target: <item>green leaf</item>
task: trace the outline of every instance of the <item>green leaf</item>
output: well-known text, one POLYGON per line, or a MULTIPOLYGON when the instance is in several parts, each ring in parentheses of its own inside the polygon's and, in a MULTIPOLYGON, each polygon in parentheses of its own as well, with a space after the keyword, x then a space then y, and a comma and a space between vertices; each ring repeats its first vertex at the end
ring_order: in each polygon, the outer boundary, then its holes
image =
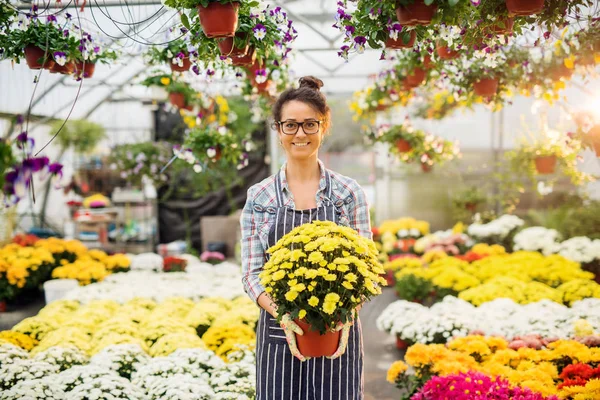
POLYGON ((184 26, 185 27, 189 30, 190 29, 190 25, 189 21, 188 16, 182 13, 181 16, 181 21, 184 26))
POLYGON ((449 0, 449 2, 450 6, 454 6, 460 1, 458 0, 449 0))
POLYGON ((435 1, 433 0, 424 0, 425 5, 428 5, 426 6, 433 5, 431 4, 435 1))

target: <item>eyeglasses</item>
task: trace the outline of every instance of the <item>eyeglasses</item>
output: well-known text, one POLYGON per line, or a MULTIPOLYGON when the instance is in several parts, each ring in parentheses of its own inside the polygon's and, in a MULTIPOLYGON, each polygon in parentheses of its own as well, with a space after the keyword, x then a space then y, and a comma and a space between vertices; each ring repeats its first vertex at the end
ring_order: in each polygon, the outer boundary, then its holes
POLYGON ((306 120, 302 122, 298 122, 291 120, 287 120, 285 121, 276 121, 275 124, 279 126, 284 134, 289 135, 295 135, 298 131, 301 126, 305 134, 309 135, 316 134, 320 128, 321 120, 306 120))

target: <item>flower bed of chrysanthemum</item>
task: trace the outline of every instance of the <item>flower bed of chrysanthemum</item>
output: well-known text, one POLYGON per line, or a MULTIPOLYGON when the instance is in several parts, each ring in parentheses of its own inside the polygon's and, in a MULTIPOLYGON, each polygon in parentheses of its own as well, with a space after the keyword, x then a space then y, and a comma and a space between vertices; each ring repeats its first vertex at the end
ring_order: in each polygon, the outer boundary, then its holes
POLYGON ((523 347, 513 350, 504 338, 473 335, 452 340, 447 345, 437 344, 415 344, 408 349, 405 356, 405 363, 401 361, 394 363, 388 371, 388 380, 401 388, 408 389, 409 397, 414 400, 430 400, 443 398, 462 399, 472 399, 478 389, 486 399, 504 399, 515 398, 532 400, 551 399, 574 399, 579 400, 600 398, 600 347, 591 347, 574 340, 547 341, 538 349, 523 347))
POLYGON ((54 346, 33 355, 14 344, 0 344, 0 390, 2 400, 32 399, 65 400, 85 399, 170 400, 192 399, 205 400, 248 400, 255 397, 255 366, 254 352, 242 346, 234 351, 230 351, 225 359, 217 356, 213 351, 203 348, 182 346, 167 355, 150 357, 138 343, 111 344, 92 356, 73 346, 54 346))
POLYGON ((55 346, 73 346, 85 354, 92 356, 109 346, 123 343, 139 345, 147 354, 154 357, 166 356, 179 348, 208 348, 223 357, 238 344, 253 344, 255 337, 254 329, 258 318, 258 310, 253 302, 244 295, 233 300, 218 298, 206 298, 197 302, 181 297, 169 298, 160 303, 144 298, 137 298, 122 304, 109 300, 96 300, 84 305, 76 301, 66 300, 55 301, 43 308, 36 316, 24 319, 8 331, 0 331, 0 343, 7 342, 20 346, 35 355, 55 346))
POLYGON ((509 347, 529 346, 538 347, 542 345, 542 339, 573 339, 591 345, 600 345, 600 336, 593 336, 594 332, 600 332, 600 299, 587 299, 578 301, 568 307, 549 300, 544 300, 524 305, 517 304, 513 300, 502 298, 485 303, 477 307, 465 301, 452 296, 447 296, 440 302, 428 308, 418 303, 400 300, 389 305, 377 319, 377 328, 396 337, 399 347, 420 343, 427 344, 444 344, 453 338, 463 337, 475 332, 486 335, 504 337, 510 340, 509 347))
POLYGON ((600 285, 595 282, 593 273, 582 270, 580 264, 558 255, 545 256, 537 252, 521 251, 510 254, 501 254, 485 257, 471 262, 455 257, 442 257, 430 263, 423 262, 420 266, 414 261, 409 261, 395 273, 396 287, 399 296, 407 300, 424 301, 431 297, 436 301, 447 295, 455 295, 475 305, 479 305, 497 298, 509 298, 520 304, 526 304, 545 299, 568 305, 578 300, 600 296, 600 285))
POLYGON ((52 278, 76 279, 82 285, 100 281, 110 274, 128 270, 130 265, 130 259, 123 254, 109 255, 99 250, 89 250, 80 242, 76 240, 65 240, 56 238, 40 239, 29 238, 25 241, 20 237, 16 237, 15 242, 0 248, 0 301, 13 299, 29 289, 34 289, 44 282, 52 278))

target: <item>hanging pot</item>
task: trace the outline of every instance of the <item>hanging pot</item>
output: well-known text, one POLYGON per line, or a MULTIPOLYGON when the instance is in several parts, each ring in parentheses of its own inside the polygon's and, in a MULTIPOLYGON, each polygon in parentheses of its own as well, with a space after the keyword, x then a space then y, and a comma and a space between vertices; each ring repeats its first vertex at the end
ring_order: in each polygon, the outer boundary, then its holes
POLYGON ((469 203, 465 203, 465 207, 468 211, 473 212, 475 212, 477 205, 478 204, 474 203, 468 202, 469 203))
MULTIPOLYGON (((240 48, 235 46, 234 37, 227 37, 217 41, 218 45, 221 55, 231 57, 232 59, 239 58, 244 56, 248 53, 249 47, 249 41, 246 41, 245 45, 240 48)), ((247 37, 247 33, 240 32, 235 34, 235 37, 240 38, 244 41, 247 37)))
POLYGON ((216 162, 221 159, 222 155, 222 151, 220 146, 216 146, 215 148, 215 152, 216 152, 215 156, 212 158, 213 162, 216 162))
POLYGON ((200 22, 205 35, 209 38, 224 37, 234 37, 238 24, 238 11, 240 4, 239 2, 233 2, 222 4, 218 2, 210 2, 207 7, 197 6, 200 22))
POLYGON ((408 43, 404 43, 402 31, 400 34, 399 32, 399 37, 395 40, 389 37, 388 38, 385 43, 386 48, 390 49, 394 49, 413 48, 416 40, 416 33, 413 29, 410 33, 410 37, 408 43))
POLYGON ((444 45, 445 44, 438 43, 437 48, 436 46, 436 51, 441 60, 450 60, 455 59, 459 57, 459 53, 458 51, 450 50, 448 46, 444 45))
POLYGON ((544 8, 544 4, 545 0, 506 0, 506 6, 509 12, 509 15, 524 16, 536 14, 541 12, 544 8))
POLYGON ((557 160, 556 156, 552 155, 550 156, 541 156, 534 159, 536 169, 539 174, 550 174, 554 173, 557 160))
POLYGON ((496 34, 501 35, 513 34, 514 20, 514 18, 510 17, 502 17, 499 22, 502 22, 502 24, 497 24, 491 27, 491 31, 496 34))
POLYGON ((432 166, 426 163, 421 163, 421 168, 424 173, 430 173, 433 167, 432 166))
POLYGON ((179 108, 185 108, 186 104, 185 94, 177 92, 172 92, 174 93, 169 93, 169 99, 172 105, 173 105, 179 108))
POLYGON ((426 5, 424 0, 415 0, 414 3, 407 5, 399 5, 396 9, 396 13, 398 21, 402 26, 425 25, 429 25, 437 9, 437 5, 426 5))
POLYGON ((498 79, 494 78, 485 78, 473 83, 473 89, 475 94, 479 96, 486 97, 492 97, 496 95, 498 88, 498 79))
POLYGON ((75 64, 75 73, 82 76, 84 78, 91 78, 93 75, 95 71, 95 63, 89 62, 91 61, 87 61, 86 60, 85 65, 83 61, 76 61, 75 64))
POLYGON ((296 335, 298 349, 303 356, 308 357, 321 357, 333 355, 338 348, 341 332, 331 332, 329 331, 322 335, 317 331, 313 330, 311 326, 302 320, 294 320, 303 331, 304 335, 296 335))
POLYGON ((184 72, 189 70, 191 66, 191 61, 189 60, 189 56, 185 56, 182 61, 182 66, 180 66, 176 64, 171 61, 170 66, 171 70, 177 72, 184 72))
POLYGON ((73 61, 68 61, 62 66, 55 62, 49 69, 51 73, 60 73, 64 75, 69 75, 73 73, 75 69, 75 65, 73 61))
POLYGON ((387 110, 390 106, 387 104, 377 104, 376 109, 376 111, 383 111, 387 110))
POLYGON ((423 57, 423 67, 425 70, 429 70, 433 69, 434 65, 432 61, 431 56, 427 55, 423 57))
POLYGON ((235 66, 251 66, 255 63, 256 59, 256 51, 254 47, 249 47, 249 48, 245 55, 240 57, 232 58, 232 64, 235 66))
POLYGON ((417 67, 413 69, 413 70, 410 74, 406 76, 406 82, 413 87, 417 87, 421 85, 425 80, 426 76, 426 71, 422 68, 417 67))
POLYGON ((557 81, 563 79, 569 79, 571 78, 573 74, 573 70, 568 68, 563 64, 560 64, 560 65, 553 69, 551 74, 552 80, 557 81))
POLYGON ((45 65, 44 62, 44 57, 45 53, 44 50, 37 46, 33 45, 27 45, 24 50, 25 57, 27 65, 31 69, 37 70, 47 66, 50 60, 46 59, 45 65))
POLYGON ((403 139, 399 139, 396 141, 396 145, 397 149, 400 153, 404 153, 408 152, 412 150, 412 146, 407 140, 403 139))

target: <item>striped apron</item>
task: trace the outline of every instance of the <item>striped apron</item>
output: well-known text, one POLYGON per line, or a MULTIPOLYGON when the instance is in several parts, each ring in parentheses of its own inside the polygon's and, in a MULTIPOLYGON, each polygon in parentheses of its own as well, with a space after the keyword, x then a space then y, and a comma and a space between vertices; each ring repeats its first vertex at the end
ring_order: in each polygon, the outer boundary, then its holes
MULTIPOLYGON (((301 362, 291 354, 283 330, 274 318, 261 308, 257 329, 256 363, 257 365, 256 400, 362 400, 364 383, 363 374, 363 347, 360 321, 358 317, 350 330, 347 349, 344 355, 332 361, 324 357, 314 358, 301 362)), ((268 247, 274 246, 280 238, 297 226, 317 220, 328 220, 338 223, 339 213, 331 199, 331 176, 326 170, 326 197, 321 206, 310 210, 295 210, 284 206, 279 174, 276 178, 277 206, 275 223, 269 232, 268 247)))

